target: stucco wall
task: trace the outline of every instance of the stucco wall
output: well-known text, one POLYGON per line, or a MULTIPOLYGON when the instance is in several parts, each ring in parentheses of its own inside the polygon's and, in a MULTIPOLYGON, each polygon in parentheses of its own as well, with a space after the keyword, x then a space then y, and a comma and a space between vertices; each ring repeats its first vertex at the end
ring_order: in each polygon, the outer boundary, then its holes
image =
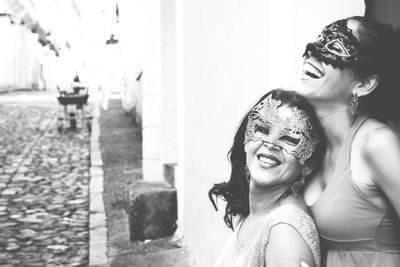
POLYGON ((177 141, 178 137, 177 130, 177 86, 176 82, 177 78, 176 67, 176 35, 175 12, 175 0, 171 0, 169 1, 161 1, 161 12, 162 34, 162 72, 161 76, 162 82, 162 108, 161 137, 163 146, 161 150, 161 160, 163 164, 175 165, 177 162, 177 141))
MULTIPOLYGON (((198 266, 211 266, 230 232, 222 221, 222 212, 216 213, 209 202, 207 193, 213 183, 227 179, 229 175, 229 164, 226 158, 237 125, 246 110, 258 97, 269 89, 283 85, 292 85, 301 64, 301 56, 306 42, 314 39, 325 24, 338 18, 355 14, 364 15, 364 1, 358 0, 323 1, 315 0, 290 1, 256 0, 251 1, 237 0, 204 0, 200 1, 188 0, 177 0, 178 30, 178 47, 182 46, 182 51, 178 50, 178 75, 182 80, 178 82, 178 92, 183 95, 178 96, 180 134, 179 143, 181 154, 178 164, 180 169, 177 179, 183 188, 183 234, 198 266)), ((221 200, 219 208, 223 211, 224 207, 221 200)))
POLYGON ((11 25, 9 18, 3 15, 0 19, 0 29, 2 33, 4 41, 2 44, 2 48, 0 51, 0 77, 2 77, 0 84, 0 91, 5 91, 23 88, 46 89, 46 79, 49 85, 54 84, 51 76, 47 75, 46 71, 51 68, 51 60, 56 56, 45 47, 41 46, 37 40, 38 36, 34 34, 26 27, 15 23, 11 25))

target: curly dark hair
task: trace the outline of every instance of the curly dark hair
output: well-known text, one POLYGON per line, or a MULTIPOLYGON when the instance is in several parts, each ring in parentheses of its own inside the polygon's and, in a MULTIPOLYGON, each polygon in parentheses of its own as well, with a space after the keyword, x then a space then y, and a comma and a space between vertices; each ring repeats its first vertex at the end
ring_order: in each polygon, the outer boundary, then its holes
POLYGON ((229 181, 215 184, 209 191, 209 199, 217 211, 216 199, 220 197, 226 202, 225 214, 223 219, 228 227, 233 229, 232 221, 232 217, 238 215, 244 217, 248 216, 249 212, 249 185, 245 177, 246 154, 244 148, 244 140, 246 128, 248 121, 248 115, 251 109, 271 94, 273 99, 279 100, 290 107, 295 107, 306 112, 309 117, 312 126, 316 132, 319 140, 311 157, 306 160, 305 164, 310 164, 316 168, 312 169, 314 173, 320 165, 325 151, 326 141, 319 122, 312 106, 301 96, 295 92, 279 89, 274 89, 261 97, 253 107, 246 113, 239 126, 234 137, 233 145, 228 153, 228 158, 231 164, 231 173, 229 181))
POLYGON ((365 60, 353 68, 360 79, 364 79, 371 75, 377 75, 379 78, 378 86, 369 94, 360 98, 360 109, 375 118, 383 122, 398 122, 400 113, 398 104, 400 92, 400 86, 399 82, 400 74, 400 34, 399 29, 395 30, 391 25, 381 23, 369 18, 357 16, 346 18, 347 21, 355 21, 358 25, 357 29, 353 34, 357 39, 361 50, 364 55, 365 60))

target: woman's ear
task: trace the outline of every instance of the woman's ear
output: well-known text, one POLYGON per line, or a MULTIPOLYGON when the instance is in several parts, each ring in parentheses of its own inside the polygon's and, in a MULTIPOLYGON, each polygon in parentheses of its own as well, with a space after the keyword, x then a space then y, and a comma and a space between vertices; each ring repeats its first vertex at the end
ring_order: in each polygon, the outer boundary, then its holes
POLYGON ((248 141, 244 146, 244 152, 246 152, 247 153, 248 141))
POLYGON ((379 82, 379 76, 375 74, 369 76, 360 82, 356 88, 354 89, 353 94, 357 94, 357 96, 364 96, 369 94, 378 86, 379 82))

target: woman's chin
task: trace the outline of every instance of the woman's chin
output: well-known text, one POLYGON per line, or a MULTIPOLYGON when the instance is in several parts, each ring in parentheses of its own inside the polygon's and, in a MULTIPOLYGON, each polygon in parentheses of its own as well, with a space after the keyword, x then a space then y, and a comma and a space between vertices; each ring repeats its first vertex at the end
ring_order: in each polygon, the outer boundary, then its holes
POLYGON ((263 177, 252 177, 252 184, 256 186, 264 187, 268 187, 272 185, 273 184, 276 176, 272 177, 264 175, 263 177))

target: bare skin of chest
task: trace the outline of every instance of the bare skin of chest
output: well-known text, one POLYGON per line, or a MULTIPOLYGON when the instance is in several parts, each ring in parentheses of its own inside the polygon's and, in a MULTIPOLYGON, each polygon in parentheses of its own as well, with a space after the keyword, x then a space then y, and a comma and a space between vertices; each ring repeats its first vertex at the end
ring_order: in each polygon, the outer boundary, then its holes
MULTIPOLYGON (((378 207, 386 207, 386 199, 382 198, 382 194, 373 181, 372 172, 369 165, 367 164, 362 155, 362 147, 365 136, 369 127, 360 130, 355 136, 352 144, 350 158, 349 169, 352 181, 360 192, 378 207)), ((311 205, 319 199, 327 186, 334 186, 337 181, 340 177, 336 177, 339 175, 333 175, 338 163, 349 159, 343 159, 338 155, 337 151, 329 152, 328 150, 324 160, 323 166, 309 182, 304 192, 304 197, 307 205, 311 205)))

